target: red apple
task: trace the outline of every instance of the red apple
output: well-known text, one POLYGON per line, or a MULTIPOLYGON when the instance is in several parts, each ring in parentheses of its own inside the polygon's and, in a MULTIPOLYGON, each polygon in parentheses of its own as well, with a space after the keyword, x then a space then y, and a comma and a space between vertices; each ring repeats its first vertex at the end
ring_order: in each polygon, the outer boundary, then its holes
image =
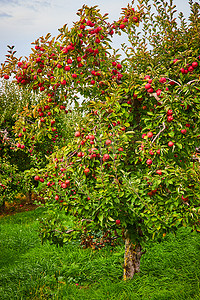
POLYGON ((120 225, 121 222, 118 218, 116 221, 116 225, 120 225))
POLYGON ((103 157, 103 161, 105 161, 109 159, 110 158, 109 154, 104 154, 103 157))
POLYGON ((156 152, 159 156, 160 154, 160 150, 159 148, 156 152))
POLYGON ((147 90, 151 88, 151 84, 147 83, 145 86, 145 90, 146 88, 147 90))
POLYGON ((80 137, 80 135, 81 135, 79 131, 76 131, 75 133, 75 137, 80 137))
POLYGON ((170 108, 167 112, 168 117, 169 116, 173 114, 173 112, 170 108))
POLYGON ((122 67, 122 65, 121 64, 117 64, 117 69, 121 69, 122 67))
POLYGON ((161 170, 157 170, 156 172, 158 175, 162 175, 162 171, 161 170))
POLYGON ((89 168, 85 168, 84 171, 84 172, 86 175, 90 172, 89 168))
POLYGON ((172 115, 168 115, 170 116, 167 116, 167 122, 170 122, 174 120, 172 119, 174 119, 172 115))
POLYGON ((108 145, 110 145, 112 143, 110 139, 109 139, 107 140, 106 140, 105 144, 108 145))
POLYGON ((66 71, 70 71, 70 66, 65 66, 64 69, 66 71))
POLYGON ((154 155, 154 153, 151 149, 149 152, 150 155, 154 155))
POLYGON ((186 134, 187 130, 186 129, 182 129, 181 132, 182 134, 186 134))
POLYGON ((188 201, 188 197, 183 197, 183 194, 182 196, 182 200, 186 202, 188 201))
POLYGON ((193 69, 194 68, 198 67, 198 62, 193 62, 192 65, 193 69))
POLYGON ((151 159, 147 159, 146 163, 148 164, 146 165, 151 165, 152 164, 152 160, 151 159))
POLYGON ((171 141, 169 141, 168 144, 169 147, 173 147, 174 143, 171 141))
POLYGON ((147 133, 147 137, 150 138, 154 137, 153 136, 153 133, 151 131, 147 133))

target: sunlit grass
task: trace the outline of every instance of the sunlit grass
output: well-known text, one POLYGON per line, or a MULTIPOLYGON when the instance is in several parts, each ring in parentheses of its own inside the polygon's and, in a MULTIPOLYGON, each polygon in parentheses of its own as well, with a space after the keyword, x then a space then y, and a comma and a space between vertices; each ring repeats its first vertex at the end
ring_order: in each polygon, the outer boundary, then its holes
POLYGON ((164 242, 160 243, 155 242, 148 245, 146 254, 142 257, 141 268, 141 273, 132 280, 128 282, 123 282, 122 278, 123 268, 122 270, 124 250, 123 247, 119 246, 112 250, 108 247, 101 250, 81 249, 78 242, 72 242, 62 248, 58 248, 48 243, 41 244, 38 234, 38 224, 36 220, 43 212, 41 207, 33 211, 17 214, 13 216, 2 218, 0 221, 0 299, 72 299, 79 300, 86 299, 115 299, 119 300, 128 299, 156 299, 160 300, 171 299, 200 299, 200 234, 196 233, 190 233, 190 230, 184 228, 179 231, 176 238, 171 233, 164 242))

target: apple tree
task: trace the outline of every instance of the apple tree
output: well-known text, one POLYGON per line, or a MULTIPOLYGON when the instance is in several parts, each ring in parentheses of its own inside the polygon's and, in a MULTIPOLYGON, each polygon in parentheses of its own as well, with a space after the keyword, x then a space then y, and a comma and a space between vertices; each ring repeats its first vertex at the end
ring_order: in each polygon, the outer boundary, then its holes
MULTIPOLYGON (((19 137, 19 143, 23 142, 29 149, 39 140, 48 139, 57 128, 57 120, 64 107, 71 104, 82 113, 82 118, 73 126, 74 138, 68 141, 48 157, 49 163, 37 172, 35 180, 43 180, 46 184, 46 200, 50 211, 63 210, 66 215, 73 216, 74 223, 67 226, 59 224, 59 228, 53 228, 54 222, 42 230, 43 239, 47 238, 56 243, 63 243, 80 235, 86 244, 101 231, 106 239, 114 234, 114 238, 120 234, 125 242, 124 269, 124 279, 132 278, 134 274, 140 271, 140 261, 146 241, 150 238, 164 238, 168 232, 175 231, 182 226, 189 226, 193 230, 199 230, 200 174, 198 153, 200 133, 200 112, 199 65, 200 61, 199 44, 200 21, 199 12, 200 5, 189 0, 191 11, 187 21, 181 12, 177 20, 175 7, 172 1, 153 1, 156 13, 151 12, 150 0, 140 0, 136 10, 133 2, 122 10, 119 20, 110 24, 106 15, 102 16, 97 7, 88 7, 84 5, 78 12, 79 19, 70 30, 65 24, 57 38, 51 38, 50 34, 37 40, 28 59, 22 60, 10 55, 1 69, 1 73, 4 78, 14 74, 18 84, 45 96, 37 105, 28 108, 17 122, 15 128, 17 136, 22 126, 26 126, 26 136, 19 137), (125 55, 123 59, 112 46, 111 38, 118 34, 127 35, 128 43, 121 45, 125 55), (34 141, 30 139, 34 134, 34 141)), ((95 241, 91 246, 96 247, 95 241)))

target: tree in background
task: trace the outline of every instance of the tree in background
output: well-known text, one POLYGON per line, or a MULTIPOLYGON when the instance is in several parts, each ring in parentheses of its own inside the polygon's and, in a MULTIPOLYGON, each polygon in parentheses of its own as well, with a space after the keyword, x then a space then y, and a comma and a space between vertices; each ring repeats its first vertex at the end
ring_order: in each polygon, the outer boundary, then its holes
POLYGON ((69 31, 65 24, 57 38, 51 38, 50 34, 37 40, 30 56, 25 60, 18 60, 11 52, 6 63, 2 65, 1 74, 7 80, 10 74, 14 74, 18 85, 45 95, 34 107, 27 106, 16 122, 15 131, 19 144, 25 144, 25 151, 38 153, 37 143, 52 138, 52 134, 61 126, 60 115, 68 104, 73 104, 83 115, 73 127, 74 138, 54 149, 54 153, 48 157, 49 163, 38 171, 34 180, 46 182, 46 199, 50 210, 64 210, 67 215, 73 215, 74 224, 70 227, 60 226, 60 230, 52 228, 42 232, 43 239, 48 238, 54 242, 61 243, 81 235, 85 243, 101 231, 105 239, 112 234, 121 236, 125 239, 124 279, 132 278, 134 274, 140 271, 140 261, 145 243, 150 238, 163 238, 168 232, 175 231, 182 226, 190 226, 192 230, 199 230, 199 201, 200 197, 199 172, 199 162, 195 157, 196 150, 199 146, 199 94, 199 35, 200 29, 199 4, 190 1, 191 14, 187 22, 181 12, 178 22, 175 17, 175 7, 172 2, 154 0, 156 14, 151 13, 150 1, 139 1, 137 10, 133 7, 133 3, 122 9, 121 17, 112 24, 108 22, 107 15, 102 16, 97 8, 84 6, 78 12, 79 19, 69 31), (112 47, 111 38, 116 34, 127 34, 130 45, 121 45, 127 57, 120 61, 120 56, 112 47), (25 126, 26 132, 22 136, 18 136, 25 126), (77 101, 81 94, 82 104, 77 101))

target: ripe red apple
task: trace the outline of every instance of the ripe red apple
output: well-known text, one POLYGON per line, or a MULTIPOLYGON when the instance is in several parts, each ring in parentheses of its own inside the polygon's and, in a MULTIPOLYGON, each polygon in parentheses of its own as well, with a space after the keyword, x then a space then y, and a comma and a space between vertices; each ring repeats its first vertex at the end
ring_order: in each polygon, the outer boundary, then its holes
POLYGON ((86 175, 90 172, 89 168, 85 168, 84 171, 84 172, 86 175))
POLYGON ((66 71, 70 71, 70 66, 65 66, 64 69, 66 71))
POLYGON ((146 88, 147 90, 151 88, 151 84, 147 83, 145 86, 145 90, 146 88))
POLYGON ((185 74, 185 69, 183 68, 181 68, 180 71, 182 74, 185 74))
POLYGON ((150 155, 154 155, 154 153, 151 149, 149 152, 150 155))
POLYGON ((78 152, 77 156, 80 157, 82 157, 82 155, 83 157, 82 152, 78 152))
POLYGON ((162 175, 162 170, 158 170, 155 172, 159 175, 162 175))
POLYGON ((161 83, 165 83, 166 82, 166 78, 165 77, 161 77, 159 81, 161 83))
POLYGON ((59 200, 59 196, 57 194, 55 197, 56 202, 57 201, 59 200))
POLYGON ((106 140, 105 144, 108 145, 109 145, 113 142, 109 139, 107 140, 106 140))
POLYGON ((37 174, 34 178, 35 181, 36 179, 36 181, 40 180, 40 178, 37 174))
POLYGON ((62 183, 61 186, 63 189, 67 188, 67 184, 66 183, 62 183))
POLYGON ((103 157, 103 161, 105 161, 109 159, 110 158, 109 154, 104 154, 103 157))
POLYGON ((148 164, 146 165, 151 165, 152 164, 152 160, 151 159, 147 159, 146 163, 148 164))
POLYGON ((169 116, 173 114, 173 112, 170 108, 167 112, 168 117, 169 116))
POLYGON ((152 138, 153 136, 153 134, 150 130, 147 134, 148 139, 149 138, 152 138))
POLYGON ((186 129, 182 129, 181 132, 182 134, 186 134, 187 130, 186 129))
POLYGON ((189 66, 188 69, 189 72, 193 72, 194 70, 195 69, 191 66, 189 66))
POLYGON ((169 147, 173 147, 174 143, 171 141, 169 141, 168 144, 169 147))
POLYGON ((122 65, 121 64, 117 64, 117 69, 121 69, 122 67, 122 65))
POLYGON ((133 17, 133 22, 136 23, 138 22, 138 18, 137 17, 133 17))
POLYGON ((93 141, 95 138, 95 136, 93 135, 89 135, 89 139, 93 141))
POLYGON ((158 89, 156 92, 157 96, 160 96, 162 91, 160 90, 162 89, 158 89))
POLYGON ((121 222, 118 218, 116 221, 116 225, 120 225, 121 222))
POLYGON ((187 202, 188 201, 188 197, 183 197, 183 194, 182 197, 181 197, 183 201, 187 202))
POLYGON ((159 156, 160 154, 160 150, 159 148, 156 152, 159 156))
POLYGON ((170 116, 167 116, 167 122, 170 122, 174 120, 172 119, 174 119, 172 115, 168 115, 170 116))
POLYGON ((144 139, 147 134, 143 133, 145 134, 142 134, 142 138, 144 139))
POLYGON ((192 65, 193 69, 194 68, 198 67, 198 62, 193 62, 192 65))
POLYGON ((79 131, 76 131, 75 133, 75 137, 80 137, 80 135, 81 135, 79 131))

